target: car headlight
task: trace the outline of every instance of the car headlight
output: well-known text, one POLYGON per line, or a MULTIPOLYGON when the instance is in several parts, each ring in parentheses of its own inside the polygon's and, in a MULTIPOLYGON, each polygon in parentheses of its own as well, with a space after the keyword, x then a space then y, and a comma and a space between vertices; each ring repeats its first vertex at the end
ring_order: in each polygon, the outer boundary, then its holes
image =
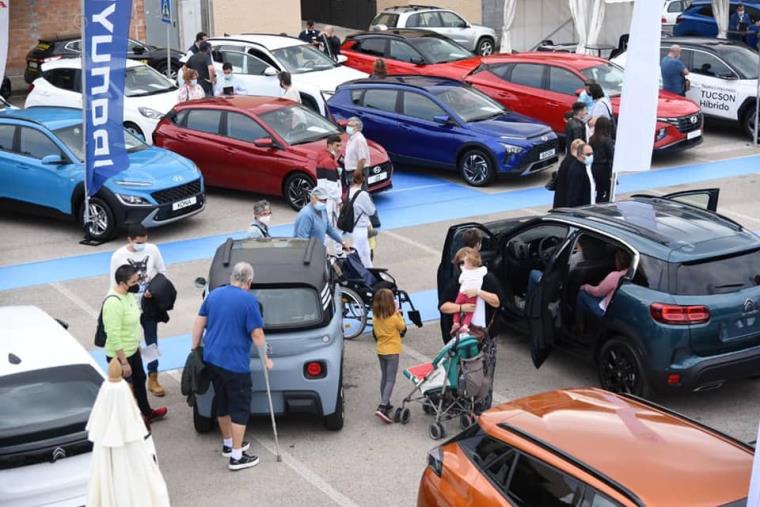
POLYGON ((142 197, 133 195, 125 194, 118 194, 117 192, 116 196, 123 204, 128 205, 136 206, 147 205, 151 205, 151 203, 146 199, 142 197))
POLYGON ((667 128, 660 128, 657 132, 655 138, 656 141, 659 141, 666 137, 667 133, 667 128))
POLYGON ((519 146, 505 143, 500 144, 504 147, 507 154, 512 155, 520 153, 523 151, 523 148, 519 146))
POLYGON ((147 107, 139 107, 138 110, 144 117, 151 119, 159 119, 163 117, 163 114, 151 108, 147 107))

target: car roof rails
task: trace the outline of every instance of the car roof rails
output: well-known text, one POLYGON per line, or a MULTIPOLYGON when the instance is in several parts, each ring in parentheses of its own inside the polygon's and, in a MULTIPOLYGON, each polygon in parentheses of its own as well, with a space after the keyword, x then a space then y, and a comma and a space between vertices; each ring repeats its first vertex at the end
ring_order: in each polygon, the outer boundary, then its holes
POLYGON ((226 239, 223 250, 222 255, 222 265, 225 267, 229 267, 231 260, 231 254, 234 242, 232 237, 226 239))

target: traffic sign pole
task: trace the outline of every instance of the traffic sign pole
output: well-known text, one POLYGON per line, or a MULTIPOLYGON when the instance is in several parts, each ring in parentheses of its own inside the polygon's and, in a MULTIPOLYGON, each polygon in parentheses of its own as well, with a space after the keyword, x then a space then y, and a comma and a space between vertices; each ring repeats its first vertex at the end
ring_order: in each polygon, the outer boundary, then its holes
POLYGON ((167 41, 166 45, 167 55, 167 64, 166 73, 167 77, 171 79, 171 58, 170 39, 171 35, 172 11, 171 0, 161 0, 161 21, 166 24, 166 33, 167 41))

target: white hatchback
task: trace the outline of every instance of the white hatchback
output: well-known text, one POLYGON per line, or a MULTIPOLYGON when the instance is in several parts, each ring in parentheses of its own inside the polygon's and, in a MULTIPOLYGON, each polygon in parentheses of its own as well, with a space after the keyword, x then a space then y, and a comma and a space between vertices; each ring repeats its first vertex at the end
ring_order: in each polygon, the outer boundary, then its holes
MULTIPOLYGON (((152 144, 152 134, 160 119, 178 102, 178 90, 177 85, 151 67, 140 62, 126 60, 123 122, 126 129, 149 144, 152 144)), ((40 106, 59 106, 82 108, 81 83, 81 58, 65 58, 42 65, 42 75, 33 82, 33 87, 26 100, 25 107, 40 106)))

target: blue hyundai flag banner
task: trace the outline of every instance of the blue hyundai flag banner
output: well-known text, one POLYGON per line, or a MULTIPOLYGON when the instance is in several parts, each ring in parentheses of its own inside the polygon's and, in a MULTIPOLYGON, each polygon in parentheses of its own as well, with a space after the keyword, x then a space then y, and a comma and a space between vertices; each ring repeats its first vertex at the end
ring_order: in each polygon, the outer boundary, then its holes
POLYGON ((128 168, 129 162, 125 144, 123 125, 123 105, 126 59, 132 0, 84 0, 85 17, 83 57, 85 88, 84 104, 85 160, 87 194, 93 196, 107 179, 128 168))

